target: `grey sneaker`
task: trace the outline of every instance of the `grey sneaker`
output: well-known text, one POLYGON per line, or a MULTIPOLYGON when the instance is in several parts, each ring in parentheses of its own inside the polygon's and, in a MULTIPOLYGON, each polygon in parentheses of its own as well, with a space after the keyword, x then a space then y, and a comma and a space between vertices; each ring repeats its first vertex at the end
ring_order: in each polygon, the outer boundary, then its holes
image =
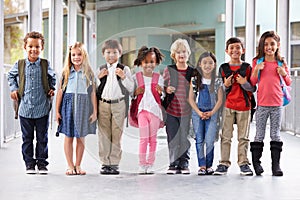
POLYGON ((243 164, 245 165, 241 165, 240 168, 241 172, 239 173, 242 175, 248 176, 252 176, 253 174, 253 173, 248 164, 243 164))
POLYGON ((220 164, 219 166, 218 164, 216 171, 215 170, 214 175, 223 175, 227 174, 228 168, 227 166, 220 164))

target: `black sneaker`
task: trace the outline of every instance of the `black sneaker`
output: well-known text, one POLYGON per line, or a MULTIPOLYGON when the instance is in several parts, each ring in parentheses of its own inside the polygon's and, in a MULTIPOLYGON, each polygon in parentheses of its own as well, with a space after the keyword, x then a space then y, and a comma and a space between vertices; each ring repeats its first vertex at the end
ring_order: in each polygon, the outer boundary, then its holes
POLYGON ((166 174, 171 175, 172 175, 176 174, 177 170, 178 169, 174 166, 170 166, 167 171, 166 174))
POLYGON ((219 166, 218 164, 216 171, 215 170, 214 175, 223 175, 227 174, 228 168, 227 166, 220 164, 219 166))
POLYGON ((190 174, 190 171, 188 167, 183 167, 179 170, 181 170, 181 174, 187 175, 190 174))
POLYGON ((241 165, 240 168, 241 172, 239 173, 242 175, 248 176, 252 176, 253 174, 253 173, 248 164, 243 164, 245 165, 241 165))
POLYGON ((110 167, 105 165, 103 165, 100 171, 100 174, 106 175, 110 174, 110 167))
POLYGON ((116 165, 112 165, 111 167, 110 165, 110 174, 112 175, 116 175, 120 174, 119 169, 120 168, 116 165))
POLYGON ((36 174, 36 171, 35 166, 31 165, 28 165, 26 168, 26 174, 36 174))
POLYGON ((46 166, 38 166, 38 170, 39 174, 48 174, 48 170, 46 166))

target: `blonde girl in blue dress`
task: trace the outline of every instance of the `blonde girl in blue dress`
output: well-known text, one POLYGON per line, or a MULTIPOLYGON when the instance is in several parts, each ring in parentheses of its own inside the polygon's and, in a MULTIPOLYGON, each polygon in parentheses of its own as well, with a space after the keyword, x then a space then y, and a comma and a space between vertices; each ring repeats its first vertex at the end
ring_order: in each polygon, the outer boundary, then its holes
POLYGON ((94 74, 91 68, 87 52, 82 43, 76 42, 74 45, 70 46, 66 57, 59 88, 57 93, 56 104, 56 119, 59 125, 58 128, 58 133, 62 133, 65 134, 64 145, 64 149, 68 167, 65 175, 84 175, 87 173, 80 167, 83 156, 85 146, 84 145, 84 139, 87 134, 96 134, 97 106, 95 88, 96 88, 94 74), (76 159, 74 163, 73 159, 73 142, 75 137, 76 139, 76 151, 75 149, 76 159))

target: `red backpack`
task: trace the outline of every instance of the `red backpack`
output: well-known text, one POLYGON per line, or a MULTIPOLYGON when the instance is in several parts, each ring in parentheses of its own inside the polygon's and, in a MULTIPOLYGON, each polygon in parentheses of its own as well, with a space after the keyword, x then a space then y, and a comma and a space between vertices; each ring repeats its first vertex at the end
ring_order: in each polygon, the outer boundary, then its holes
MULTIPOLYGON (((139 104, 143 96, 143 94, 139 94, 136 98, 131 100, 131 104, 130 106, 128 120, 129 118, 129 124, 134 127, 138 127, 138 120, 137 116, 138 114, 138 110, 139 104)), ((153 74, 151 84, 151 88, 152 94, 153 94, 156 101, 162 109, 161 105, 161 101, 160 94, 157 92, 156 87, 158 85, 159 75, 160 77, 159 73, 153 72, 153 74)), ((142 72, 137 72, 136 74, 137 84, 138 82, 137 87, 141 87, 145 89, 144 79, 143 76, 142 72)), ((161 129, 164 125, 164 121, 161 121, 160 126, 161 129)))

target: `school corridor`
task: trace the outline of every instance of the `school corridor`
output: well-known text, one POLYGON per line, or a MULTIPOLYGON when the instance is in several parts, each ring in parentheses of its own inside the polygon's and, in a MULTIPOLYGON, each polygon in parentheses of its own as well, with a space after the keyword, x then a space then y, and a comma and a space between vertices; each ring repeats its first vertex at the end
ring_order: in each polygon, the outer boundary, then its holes
MULTIPOLYGON (((86 200, 103 199, 107 200, 116 199, 128 200, 189 199, 213 200, 217 199, 232 200, 239 199, 250 200, 254 199, 293 200, 300 199, 299 181, 300 177, 299 169, 300 159, 298 151, 300 143, 300 138, 286 132, 282 132, 283 148, 281 163, 281 167, 284 173, 283 177, 273 177, 271 171, 271 164, 269 140, 269 132, 266 136, 262 162, 265 171, 262 176, 241 176, 236 162, 237 156, 237 144, 236 137, 233 138, 231 158, 232 164, 226 176, 197 176, 198 169, 195 146, 192 138, 190 167, 191 175, 166 175, 166 170, 168 166, 168 152, 165 132, 162 128, 158 135, 158 146, 155 167, 156 173, 152 175, 138 175, 138 129, 130 127, 126 128, 122 139, 123 157, 120 166, 120 175, 99 175, 100 165, 98 154, 97 135, 86 137, 86 149, 81 167, 87 171, 87 176, 65 176, 66 164, 63 148, 63 136, 55 137, 55 127, 49 130, 49 175, 26 175, 21 153, 21 136, 6 143, 0 151, 0 200, 18 200, 22 199, 39 200, 86 200)), ((220 157, 219 142, 217 142, 215 148, 214 170, 220 157)), ((253 140, 255 129, 255 121, 251 126, 250 140, 253 140)), ((249 160, 251 155, 249 151, 249 160)))

